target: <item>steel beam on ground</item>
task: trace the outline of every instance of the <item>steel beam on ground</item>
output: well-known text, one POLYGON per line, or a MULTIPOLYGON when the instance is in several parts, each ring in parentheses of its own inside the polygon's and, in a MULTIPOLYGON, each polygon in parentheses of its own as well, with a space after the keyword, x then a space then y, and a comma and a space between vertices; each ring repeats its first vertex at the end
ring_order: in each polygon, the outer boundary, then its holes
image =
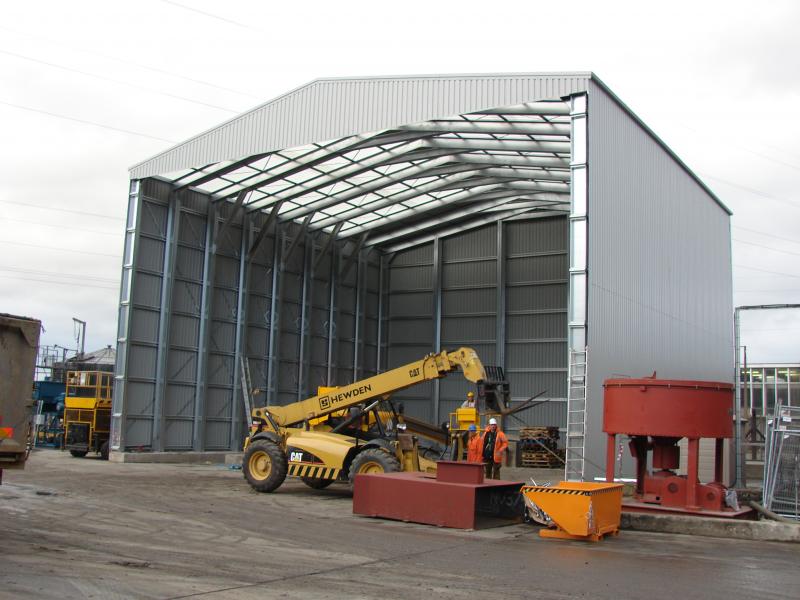
POLYGON ((153 410, 152 436, 151 441, 153 451, 162 451, 164 447, 164 441, 162 436, 164 432, 164 407, 168 374, 167 369, 170 345, 169 340, 172 290, 174 286, 176 255, 180 221, 181 205, 179 193, 171 192, 168 199, 167 222, 164 253, 162 267, 161 293, 159 311, 158 339, 153 410))

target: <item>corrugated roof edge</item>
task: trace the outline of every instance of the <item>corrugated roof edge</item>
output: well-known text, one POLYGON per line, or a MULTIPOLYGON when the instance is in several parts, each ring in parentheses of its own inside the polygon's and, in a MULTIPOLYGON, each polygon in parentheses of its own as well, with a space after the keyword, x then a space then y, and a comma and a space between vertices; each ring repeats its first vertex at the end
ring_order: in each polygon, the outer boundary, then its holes
POLYGON ((589 74, 592 81, 595 83, 617 103, 656 143, 660 145, 681 168, 700 185, 700 187, 729 215, 733 215, 731 209, 726 206, 708 186, 666 143, 624 102, 593 72, 589 74))
POLYGON ((129 167, 129 172, 174 150, 190 144, 208 134, 229 124, 244 118, 251 114, 264 108, 269 105, 280 101, 305 89, 321 83, 330 82, 388 81, 422 79, 457 79, 466 77, 477 78, 526 77, 558 77, 562 76, 590 78, 594 75, 590 71, 558 72, 486 73, 472 74, 468 73, 460 74, 444 74, 385 76, 340 77, 318 78, 290 90, 195 135, 129 167))

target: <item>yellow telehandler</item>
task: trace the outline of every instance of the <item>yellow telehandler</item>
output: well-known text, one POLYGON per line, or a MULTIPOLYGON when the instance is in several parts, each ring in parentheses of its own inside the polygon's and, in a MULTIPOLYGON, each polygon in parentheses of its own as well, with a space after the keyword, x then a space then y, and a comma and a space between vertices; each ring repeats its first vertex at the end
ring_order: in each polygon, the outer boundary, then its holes
POLYGON ((282 484, 287 475, 300 477, 305 484, 318 490, 336 481, 353 481, 356 474, 401 471, 435 471, 435 462, 419 455, 417 435, 448 443, 451 435, 448 431, 404 416, 402 407, 397 407, 389 400, 392 394, 415 385, 440 378, 460 369, 464 377, 477 385, 477 399, 482 411, 475 410, 476 421, 484 416, 505 414, 509 403, 509 388, 499 367, 484 367, 474 349, 464 347, 452 352, 444 351, 427 355, 423 359, 341 387, 320 388, 316 396, 284 406, 267 406, 253 410, 250 434, 245 442, 242 469, 244 476, 252 487, 259 492, 272 492, 282 484))

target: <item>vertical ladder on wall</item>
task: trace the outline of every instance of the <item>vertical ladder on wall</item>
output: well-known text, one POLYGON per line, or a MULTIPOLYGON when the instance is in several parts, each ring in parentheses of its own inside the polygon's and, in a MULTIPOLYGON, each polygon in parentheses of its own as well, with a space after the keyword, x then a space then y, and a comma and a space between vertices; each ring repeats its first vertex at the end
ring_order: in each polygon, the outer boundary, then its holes
POLYGON ((251 378, 248 360, 244 357, 240 357, 241 384, 242 394, 244 404, 246 420, 249 423, 252 417, 253 404, 253 400, 251 396, 252 390, 251 378))
POLYGON ((586 406, 587 363, 587 350, 570 350, 570 356, 568 374, 567 423, 565 458, 565 480, 570 481, 582 481, 584 476, 584 469, 586 406))

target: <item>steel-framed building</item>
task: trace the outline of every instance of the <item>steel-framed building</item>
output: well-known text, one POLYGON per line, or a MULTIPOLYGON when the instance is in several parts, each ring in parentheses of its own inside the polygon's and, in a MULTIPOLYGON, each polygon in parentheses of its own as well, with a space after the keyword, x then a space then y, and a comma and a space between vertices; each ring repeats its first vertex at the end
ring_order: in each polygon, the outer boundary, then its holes
MULTIPOLYGON (((564 428, 570 477, 591 477, 603 470, 602 381, 609 376, 641 375, 733 381, 730 212, 681 160, 593 74, 581 73, 470 75, 316 80, 132 167, 122 278, 112 444, 114 450, 239 450, 245 430, 239 364, 246 359, 260 402, 285 403, 313 394, 318 385, 342 384, 443 348, 474 346, 486 363, 504 366, 517 402, 544 390, 551 401, 524 415, 525 422, 564 428)), ((452 377, 399 394, 408 413, 439 423, 463 398, 467 383, 452 377)))

